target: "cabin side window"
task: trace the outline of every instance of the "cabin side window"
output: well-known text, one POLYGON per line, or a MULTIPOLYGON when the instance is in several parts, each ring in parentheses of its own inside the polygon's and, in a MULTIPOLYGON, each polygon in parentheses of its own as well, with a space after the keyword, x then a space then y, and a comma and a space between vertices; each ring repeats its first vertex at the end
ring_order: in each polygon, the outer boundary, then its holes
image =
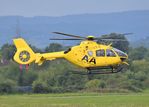
POLYGON ((65 52, 64 50, 64 54, 66 54, 71 51, 71 48, 67 49, 65 52))
POLYGON ((116 57, 115 53, 111 50, 109 49, 107 49, 106 52, 106 56, 109 57, 116 57))
POLYGON ((93 52, 91 51, 89 51, 87 52, 89 56, 93 56, 93 52))
POLYGON ((99 57, 104 57, 105 55, 105 50, 103 49, 98 50, 96 52, 96 56, 99 57))

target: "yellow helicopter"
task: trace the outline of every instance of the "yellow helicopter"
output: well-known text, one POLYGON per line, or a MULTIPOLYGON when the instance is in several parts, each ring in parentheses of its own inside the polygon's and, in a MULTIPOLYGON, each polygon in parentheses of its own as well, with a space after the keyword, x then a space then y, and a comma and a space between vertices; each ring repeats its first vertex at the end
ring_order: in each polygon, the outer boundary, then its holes
MULTIPOLYGON (((76 65, 80 67, 85 68, 87 72, 84 72, 80 73, 79 71, 79 74, 103 74, 116 73, 122 71, 122 70, 126 64, 127 65, 129 64, 125 61, 128 59, 128 55, 120 50, 117 49, 112 47, 110 43, 110 45, 99 44, 94 40, 100 40, 98 39, 105 40, 110 40, 106 38, 96 38, 93 36, 82 37, 80 36, 74 35, 58 32, 54 32, 52 33, 59 34, 67 36, 72 37, 74 38, 67 38, 63 39, 57 38, 51 38, 51 40, 82 40, 80 44, 72 47, 65 51, 56 52, 46 53, 35 53, 29 46, 23 38, 17 38, 13 40, 15 45, 17 49, 17 51, 14 56, 14 60, 18 63, 23 65, 27 65, 32 63, 33 62, 37 63, 38 65, 42 65, 44 61, 49 60, 53 60, 61 58, 63 58, 76 65), (106 70, 101 72, 100 69, 110 69, 110 71, 106 72, 106 70)), ((114 39, 115 42, 115 40, 119 41, 119 39, 114 39)))

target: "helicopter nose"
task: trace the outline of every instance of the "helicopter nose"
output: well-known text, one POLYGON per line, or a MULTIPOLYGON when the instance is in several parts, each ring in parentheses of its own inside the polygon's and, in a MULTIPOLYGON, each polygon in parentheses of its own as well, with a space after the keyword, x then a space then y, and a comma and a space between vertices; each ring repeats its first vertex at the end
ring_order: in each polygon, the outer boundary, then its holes
POLYGON ((127 58, 121 57, 123 58, 120 58, 123 63, 127 58))
POLYGON ((121 61, 123 62, 127 60, 128 59, 128 55, 126 53, 126 57, 120 57, 121 61))

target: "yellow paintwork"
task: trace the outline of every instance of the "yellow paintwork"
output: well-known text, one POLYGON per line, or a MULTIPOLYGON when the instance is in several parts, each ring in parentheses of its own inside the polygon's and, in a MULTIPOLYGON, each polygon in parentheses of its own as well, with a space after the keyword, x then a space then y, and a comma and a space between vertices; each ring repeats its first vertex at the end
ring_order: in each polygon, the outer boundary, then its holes
MULTIPOLYGON (((98 44, 95 42, 90 40, 86 40, 81 42, 80 45, 74 46, 72 47, 70 51, 66 52, 62 51, 58 52, 44 53, 45 54, 38 53, 34 53, 33 51, 28 45, 25 41, 24 39, 20 38, 13 40, 15 45, 17 49, 17 51, 14 57, 14 59, 17 63, 22 64, 29 64, 33 62, 38 63, 38 65, 40 65, 46 60, 53 60, 59 58, 63 58, 69 61, 74 64, 84 68, 94 67, 98 67, 113 66, 124 63, 127 63, 122 61, 120 58, 110 45, 104 45, 98 44), (96 50, 100 50, 98 49, 105 49, 103 50, 110 49, 114 52, 116 56, 114 57, 107 57, 105 52, 105 56, 101 57, 97 57, 96 54, 96 50), (29 54, 29 56, 23 55, 23 57, 25 60, 28 56, 29 58, 29 60, 23 62, 20 58, 20 53, 23 51, 27 51, 29 54), (87 60, 83 60, 83 59, 85 55, 88 59, 87 60), (89 54, 90 52, 90 56, 89 54)), ((126 60, 128 57, 127 55, 126 60)))
MULTIPOLYGON (((20 64, 29 64, 35 60, 36 59, 36 55, 28 45, 22 38, 18 38, 20 39, 14 39, 14 43, 17 49, 17 51, 15 55, 14 56, 14 60, 20 64), (22 51, 26 51, 29 52, 31 57, 30 58, 27 62, 22 62, 19 57, 19 56, 22 51)), ((24 55, 23 54, 23 56, 24 56, 24 55)))
POLYGON ((24 60, 26 57, 27 59, 27 55, 23 55, 24 60))

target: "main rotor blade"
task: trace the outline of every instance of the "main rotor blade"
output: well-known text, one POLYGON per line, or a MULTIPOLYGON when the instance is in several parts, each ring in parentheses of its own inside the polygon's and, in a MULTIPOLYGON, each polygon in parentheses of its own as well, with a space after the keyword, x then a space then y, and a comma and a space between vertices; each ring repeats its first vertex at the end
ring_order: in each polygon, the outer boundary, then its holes
POLYGON ((82 37, 77 35, 68 34, 60 32, 51 32, 53 33, 63 35, 71 37, 80 38, 84 38, 86 37, 82 37))
POLYGON ((66 39, 68 38, 64 39, 56 38, 52 38, 49 40, 84 40, 82 39, 77 39, 75 38, 69 39, 70 38, 66 39))
POLYGON ((134 33, 122 33, 124 34, 120 34, 123 35, 132 35, 134 33))
POLYGON ((126 41, 128 40, 122 39, 98 39, 98 40, 111 41, 126 41))
MULTIPOLYGON (((96 40, 102 40, 100 39, 105 40, 106 40, 109 41, 107 40, 112 41, 127 41, 127 40, 120 38, 114 38, 116 39, 109 37, 97 37, 93 39, 96 40)), ((122 36, 128 35, 132 35, 134 33, 125 33, 116 35, 117 36, 124 35, 122 36)), ((110 35, 110 34, 109 33, 109 35, 110 35)))

